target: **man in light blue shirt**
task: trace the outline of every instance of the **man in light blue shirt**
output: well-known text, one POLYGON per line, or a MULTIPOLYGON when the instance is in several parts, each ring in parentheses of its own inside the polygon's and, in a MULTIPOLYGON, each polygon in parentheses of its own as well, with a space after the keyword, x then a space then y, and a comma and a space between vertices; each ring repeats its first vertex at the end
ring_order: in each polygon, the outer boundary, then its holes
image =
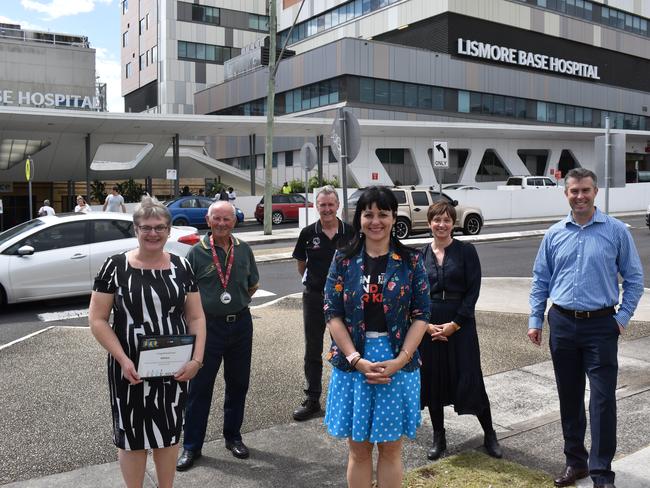
POLYGON ((603 213, 595 207, 594 201, 598 191, 596 174, 582 167, 568 171, 565 180, 565 192, 571 211, 567 217, 550 228, 543 239, 534 264, 528 336, 535 345, 541 345, 544 314, 548 297, 554 303, 547 314, 550 330, 550 346, 559 397, 566 463, 564 471, 555 481, 555 487, 572 486, 576 480, 591 475, 595 488, 614 488, 614 475, 610 465, 616 450, 616 402, 615 393, 618 367, 617 358, 618 336, 624 332, 643 293, 643 279, 642 266, 631 234, 622 222, 603 213), (585 375, 589 377, 590 391, 591 450, 588 454, 584 446, 586 419, 584 403, 585 375), (619 274, 622 278, 623 296, 619 306, 619 274))

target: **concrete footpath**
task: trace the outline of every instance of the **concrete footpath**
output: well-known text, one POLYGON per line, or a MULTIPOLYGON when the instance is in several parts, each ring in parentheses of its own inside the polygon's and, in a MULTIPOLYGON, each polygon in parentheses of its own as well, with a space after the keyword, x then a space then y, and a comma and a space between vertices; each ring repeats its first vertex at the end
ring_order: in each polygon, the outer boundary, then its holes
MULTIPOLYGON (((508 324, 511 334, 519 334, 523 342, 525 330, 518 329, 526 318, 517 314, 527 313, 527 300, 530 283, 529 279, 484 279, 479 307, 484 330, 481 336, 484 363, 496 361, 498 372, 485 377, 486 387, 491 401, 494 423, 504 449, 504 458, 553 474, 561 470, 563 462, 559 409, 552 366, 548 359, 513 368, 508 367, 508 361, 517 361, 517 352, 499 344, 507 342, 498 326, 517 317, 518 331, 508 324)), ((221 438, 204 444, 203 456, 189 472, 177 473, 175 487, 217 486, 243 488, 264 487, 280 487, 345 486, 346 442, 329 437, 325 432, 320 418, 301 423, 291 422, 288 410, 285 422, 244 433, 244 440, 251 449, 251 458, 244 461, 236 459, 225 449, 221 438)), ((619 351, 618 430, 619 445, 614 463, 618 488, 635 488, 650 487, 650 426, 647 420, 650 412, 650 290, 643 299, 628 337, 621 342, 619 351)), ((8 484, 12 488, 62 487, 95 488, 123 486, 118 464, 113 462, 8 484)), ((483 449, 479 424, 473 416, 456 416, 449 407, 446 412, 446 426, 448 438, 448 453, 453 454, 469 449, 483 449)), ((428 415, 423 414, 423 425, 419 431, 417 441, 406 441, 404 458, 407 470, 427 464, 426 451, 432 435, 428 415)), ((156 487, 153 463, 149 460, 145 487, 156 487)), ((249 399, 248 412, 253 412, 265 398, 249 399)), ((222 402, 220 396, 213 405, 213 410, 222 402)), ((543 347, 539 358, 548 357, 543 347)), ((299 312, 294 298, 295 319, 299 312)), ((590 481, 577 486, 592 486, 590 481)))

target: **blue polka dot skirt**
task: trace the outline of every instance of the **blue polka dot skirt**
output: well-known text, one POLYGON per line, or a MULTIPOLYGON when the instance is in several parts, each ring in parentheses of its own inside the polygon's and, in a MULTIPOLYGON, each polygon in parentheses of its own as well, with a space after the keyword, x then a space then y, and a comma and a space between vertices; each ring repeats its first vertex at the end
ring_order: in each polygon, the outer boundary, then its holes
MULTIPOLYGON (((378 385, 368 384, 363 374, 357 371, 345 372, 337 368, 333 368, 330 381, 324 422, 330 435, 337 437, 348 438, 358 442, 367 441, 374 443, 397 441, 404 435, 414 439, 416 435, 416 429, 421 425, 420 402, 420 371, 406 372, 401 370, 393 375, 391 383, 378 385)), ((370 361, 375 362, 393 358, 388 337, 384 336, 377 338, 366 338, 364 358, 370 361)))

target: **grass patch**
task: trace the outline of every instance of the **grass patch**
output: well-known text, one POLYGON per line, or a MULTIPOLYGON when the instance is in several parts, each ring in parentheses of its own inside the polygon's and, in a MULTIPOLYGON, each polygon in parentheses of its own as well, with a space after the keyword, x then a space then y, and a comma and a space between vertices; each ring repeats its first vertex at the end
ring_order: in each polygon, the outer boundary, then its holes
POLYGON ((402 488, 550 488, 554 487, 552 478, 547 474, 543 472, 527 468, 519 464, 505 460, 497 460, 477 451, 467 451, 458 455, 447 457, 439 461, 406 473, 402 488))

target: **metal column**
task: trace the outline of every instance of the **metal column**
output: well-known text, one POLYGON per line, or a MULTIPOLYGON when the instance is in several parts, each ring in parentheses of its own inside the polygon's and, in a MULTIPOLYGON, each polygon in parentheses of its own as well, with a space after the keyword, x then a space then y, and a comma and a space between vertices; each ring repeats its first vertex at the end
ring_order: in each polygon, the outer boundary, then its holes
POLYGON ((90 153, 90 146, 91 148, 90 141, 90 133, 88 133, 85 138, 85 158, 86 156, 85 173, 86 178, 85 197, 89 203, 90 197, 90 167, 92 160, 90 153))
POLYGON ((256 158, 255 154, 256 138, 256 134, 249 134, 249 147, 250 169, 251 191, 251 196, 255 196, 256 192, 256 158))
POLYGON ((172 138, 173 152, 173 167, 176 171, 176 178, 174 181, 174 193, 173 197, 179 196, 180 192, 179 179, 180 181, 180 167, 179 144, 179 134, 177 134, 172 138))

